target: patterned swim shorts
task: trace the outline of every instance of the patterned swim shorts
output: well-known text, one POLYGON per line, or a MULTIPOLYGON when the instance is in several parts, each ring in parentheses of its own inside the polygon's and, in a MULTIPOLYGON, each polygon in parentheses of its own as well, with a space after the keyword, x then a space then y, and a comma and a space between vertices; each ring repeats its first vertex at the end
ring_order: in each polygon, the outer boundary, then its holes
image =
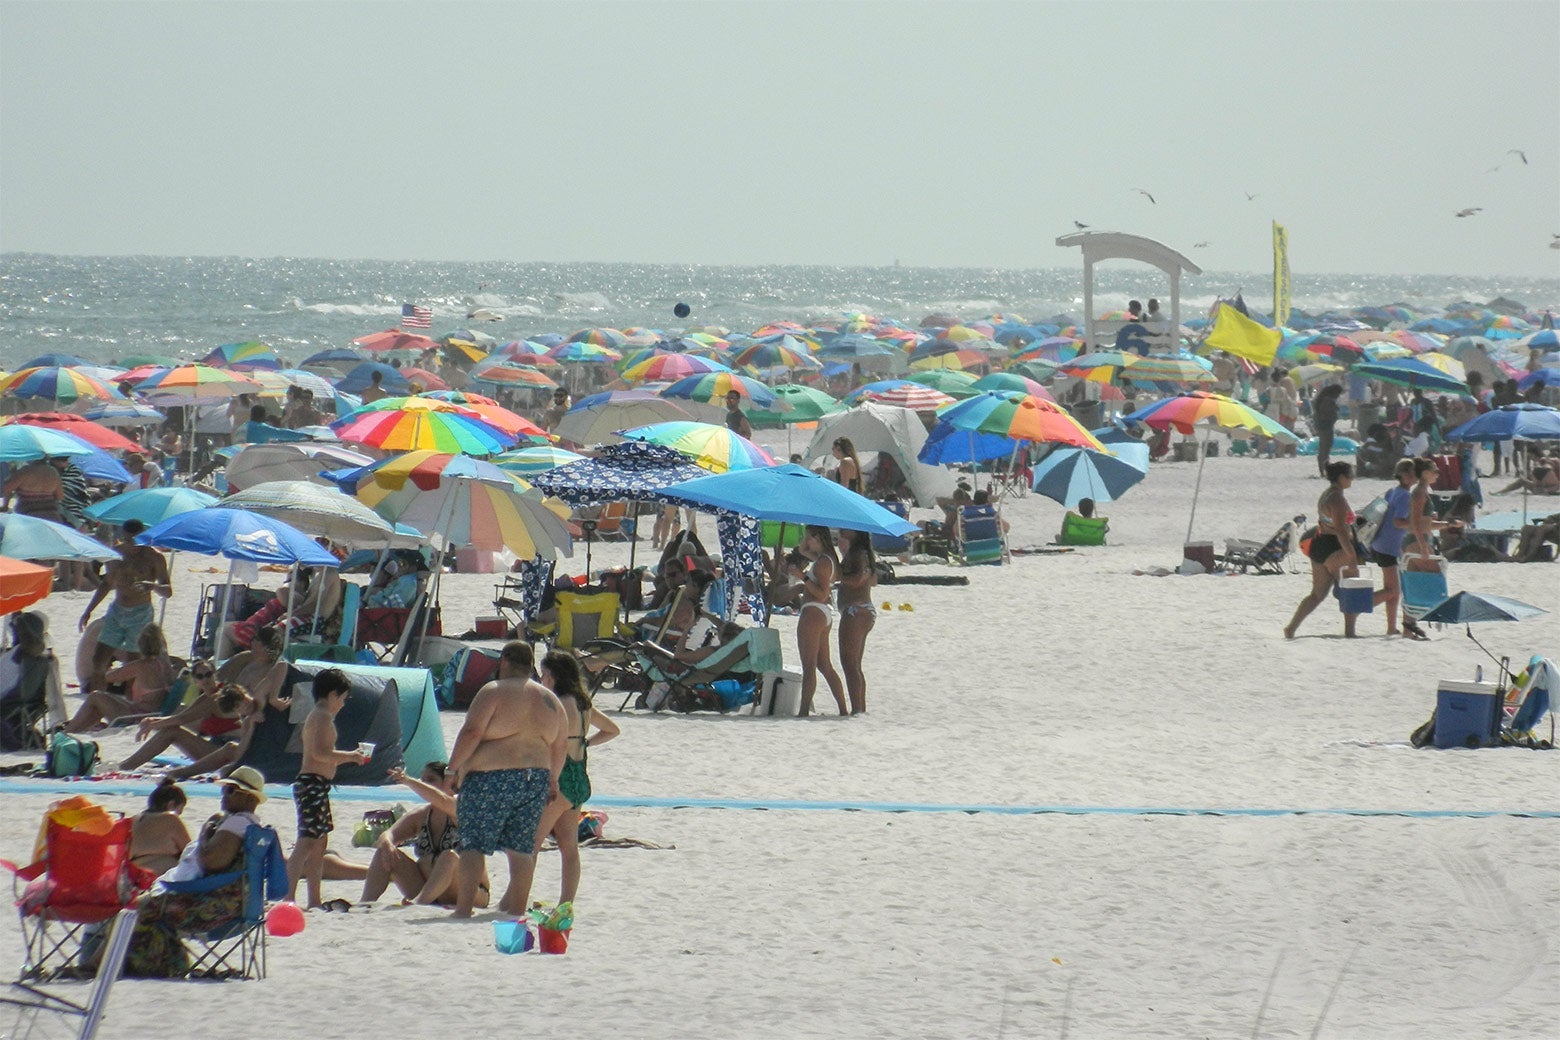
POLYGON ((499 850, 511 851, 526 855, 534 854, 536 834, 550 791, 550 770, 546 768, 528 768, 471 772, 462 777, 457 803, 457 820, 461 851, 481 851, 488 856, 499 850))
POLYGON ((331 781, 317 774, 300 772, 293 783, 293 793, 298 819, 298 837, 325 837, 334 830, 330 799, 331 781))

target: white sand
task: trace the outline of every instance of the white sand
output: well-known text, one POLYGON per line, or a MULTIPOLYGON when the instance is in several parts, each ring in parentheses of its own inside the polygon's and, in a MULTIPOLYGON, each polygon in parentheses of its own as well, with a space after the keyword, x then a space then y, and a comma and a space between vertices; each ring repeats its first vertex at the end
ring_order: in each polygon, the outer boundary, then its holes
MULTIPOLYGON (((1560 1003, 1559 820, 1342 816, 1196 817, 1142 814, 1026 815, 611 808, 607 833, 676 845, 675 851, 587 850, 578 922, 568 957, 501 957, 486 920, 455 924, 424 908, 312 916, 303 935, 270 943, 270 979, 258 984, 119 983, 104 1036, 254 1037, 482 1035, 543 1030, 573 1037, 1019 1037, 1309 1037, 1335 986, 1322 1037, 1550 1036, 1560 1003)), ((1361 619, 1362 640, 1343 641, 1337 610, 1324 604, 1291 644, 1279 632, 1308 585, 1307 577, 1134 577, 1133 568, 1178 563, 1196 465, 1164 463, 1110 512, 1112 546, 968 570, 969 588, 881 587, 877 599, 915 607, 883 615, 868 647, 871 714, 848 720, 628 715, 622 738, 591 756, 597 794, 1104 807, 1560 811, 1554 754, 1521 750, 1413 751, 1406 736, 1430 714, 1438 678, 1470 679, 1482 656, 1457 628, 1435 632, 1429 644, 1384 639, 1381 614, 1361 619)), ((1217 458, 1207 462, 1197 537, 1263 539, 1294 513, 1315 514, 1314 462, 1217 458)), ((1456 565, 1451 586, 1507 594, 1553 612, 1529 623, 1485 626, 1476 634, 1515 661, 1560 650, 1560 570, 1551 565, 1456 565)), ((1063 510, 1033 495, 1007 504, 1015 545, 1049 541, 1063 510)), ((24 857, 48 796, 8 795, 0 854, 24 857)), ((443 599, 448 629, 490 610, 491 577, 452 576, 443 599)), ((85 595, 58 594, 46 603, 58 647, 67 650, 85 595)), ((188 633, 197 578, 181 556, 169 628, 188 633)), ((543 856, 534 895, 556 897, 557 858, 543 856)), ((261 814, 291 837, 291 803, 273 799, 261 814)), ((130 736, 117 731, 103 741, 111 760, 128 751, 130 736)), ((1384 485, 1362 480, 1350 497, 1359 508, 1384 485)), ((17 952, 16 920, 2 917, 0 942, 17 952)), ((337 820, 354 820, 366 804, 338 801, 337 820)), ((597 568, 625 556, 617 545, 593 553, 597 568)), ((357 885, 336 884, 326 894, 356 899, 357 885)), ((790 661, 794 620, 780 618, 790 661)), ((198 797, 189 815, 200 820, 213 803, 198 797)), ((461 717, 444 715, 451 739, 461 717)))

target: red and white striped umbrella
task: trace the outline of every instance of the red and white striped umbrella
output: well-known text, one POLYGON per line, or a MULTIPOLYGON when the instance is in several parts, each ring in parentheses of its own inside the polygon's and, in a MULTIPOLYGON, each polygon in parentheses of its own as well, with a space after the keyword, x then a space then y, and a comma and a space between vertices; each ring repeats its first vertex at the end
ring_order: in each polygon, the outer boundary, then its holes
POLYGON ((911 383, 907 383, 884 391, 864 391, 862 397, 881 403, 905 408, 919 412, 932 411, 954 402, 956 398, 930 387, 911 383))

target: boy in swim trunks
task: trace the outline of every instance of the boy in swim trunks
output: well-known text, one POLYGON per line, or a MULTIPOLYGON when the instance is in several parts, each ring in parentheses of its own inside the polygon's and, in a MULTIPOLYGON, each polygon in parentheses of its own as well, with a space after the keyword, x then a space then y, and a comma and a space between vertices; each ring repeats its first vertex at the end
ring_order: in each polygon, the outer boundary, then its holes
POLYGON ((299 880, 307 880, 308 908, 322 906, 321 887, 325 850, 333 825, 330 797, 330 788, 338 766, 344 764, 365 765, 370 758, 356 750, 344 751, 335 749, 337 735, 334 719, 346 702, 350 686, 348 679, 340 669, 328 668, 315 675, 312 686, 315 706, 304 723, 302 738, 303 756, 300 771, 292 787, 298 818, 298 838, 288 862, 289 900, 295 901, 299 880))

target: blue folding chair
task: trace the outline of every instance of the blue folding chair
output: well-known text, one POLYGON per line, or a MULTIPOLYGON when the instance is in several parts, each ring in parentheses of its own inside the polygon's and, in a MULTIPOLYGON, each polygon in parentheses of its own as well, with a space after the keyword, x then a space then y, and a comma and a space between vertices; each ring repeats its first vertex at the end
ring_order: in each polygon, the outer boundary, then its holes
POLYGON ((985 564, 1003 564, 1006 556, 1006 547, 1002 531, 1002 522, 994 506, 985 504, 961 507, 959 518, 959 535, 958 556, 964 565, 985 564))
POLYGON ((1448 585, 1445 573, 1441 570, 1431 571, 1416 571, 1400 565, 1399 572, 1401 595, 1401 605, 1403 613, 1417 621, 1425 614, 1448 598, 1448 585))
MULTIPOLYGON (((911 552, 912 544, 910 535, 892 536, 873 533, 871 537, 871 543, 874 553, 881 555, 901 555, 911 552)), ((877 504, 905 520, 909 518, 908 508, 899 499, 877 501, 877 504)))
POLYGON ((278 900, 285 898, 288 888, 286 865, 277 832, 269 826, 251 825, 244 835, 243 867, 238 870, 189 881, 163 884, 170 893, 194 894, 212 891, 238 880, 242 882, 242 911, 237 918, 205 931, 180 933, 194 945, 187 977, 260 979, 266 976, 266 935, 264 919, 267 899, 278 900))

